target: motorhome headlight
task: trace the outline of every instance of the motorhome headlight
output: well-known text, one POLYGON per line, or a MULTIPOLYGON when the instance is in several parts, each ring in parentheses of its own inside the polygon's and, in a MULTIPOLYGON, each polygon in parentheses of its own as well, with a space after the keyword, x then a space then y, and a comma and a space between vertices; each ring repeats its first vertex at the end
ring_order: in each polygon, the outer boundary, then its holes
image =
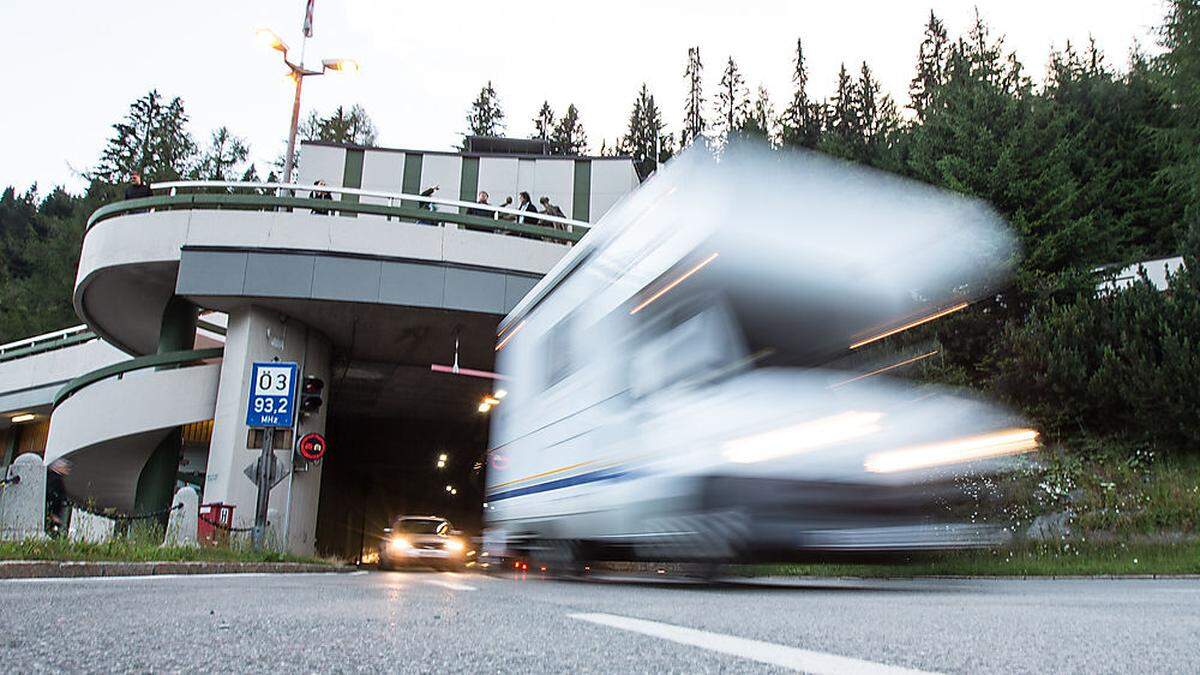
POLYGON ((1038 433, 1033 429, 1014 428, 939 442, 872 454, 864 462, 864 468, 871 473, 891 473, 980 460, 1029 452, 1039 447, 1038 433))
POLYGON ((724 445, 723 457, 735 463, 755 463, 803 453, 865 437, 882 430, 880 422, 885 416, 880 412, 848 411, 795 425, 728 441, 724 445))
POLYGON ((445 549, 452 553, 459 554, 463 552, 465 548, 464 542, 458 539, 449 539, 445 544, 445 549))
POLYGON ((411 544, 406 538, 397 536, 392 538, 389 543, 389 548, 394 552, 402 552, 406 551, 410 548, 411 544))

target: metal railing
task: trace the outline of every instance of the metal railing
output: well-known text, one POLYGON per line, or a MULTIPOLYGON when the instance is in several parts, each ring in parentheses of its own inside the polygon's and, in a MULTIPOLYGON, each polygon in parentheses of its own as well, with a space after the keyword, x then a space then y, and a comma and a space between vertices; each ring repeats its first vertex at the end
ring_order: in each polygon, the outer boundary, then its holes
POLYGON ((46 352, 90 341, 98 337, 87 325, 82 324, 60 330, 0 345, 0 362, 11 360, 39 353, 46 352))
POLYGON ((66 383, 54 396, 53 407, 57 408, 65 400, 78 391, 94 383, 114 377, 120 377, 128 373, 144 369, 175 365, 183 366, 222 357, 224 350, 223 346, 214 348, 185 350, 138 357, 89 372, 66 383))
POLYGON ((473 229, 566 243, 575 243, 588 231, 588 223, 535 212, 464 201, 445 199, 412 194, 330 186, 236 181, 177 181, 153 184, 152 190, 166 194, 112 203, 99 208, 89 219, 88 228, 104 220, 129 213, 156 210, 220 208, 275 211, 294 209, 306 209, 326 214, 383 216, 389 219, 435 224, 454 224, 473 229), (339 195, 341 199, 313 198, 313 193, 339 195), (361 198, 381 199, 383 203, 363 202, 361 198), (453 208, 458 211, 441 210, 437 207, 453 208), (309 195, 300 198, 296 193, 309 195))

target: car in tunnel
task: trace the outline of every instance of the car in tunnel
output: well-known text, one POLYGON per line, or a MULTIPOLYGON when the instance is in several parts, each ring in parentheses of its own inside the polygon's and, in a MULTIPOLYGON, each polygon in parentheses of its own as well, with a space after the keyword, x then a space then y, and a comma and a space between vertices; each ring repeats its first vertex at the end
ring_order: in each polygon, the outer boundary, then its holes
POLYGON ((384 536, 379 545, 379 568, 386 570, 404 567, 432 567, 438 569, 453 570, 462 568, 468 553, 468 541, 459 530, 454 530, 449 520, 438 516, 401 515, 395 518, 390 527, 384 529, 384 536))

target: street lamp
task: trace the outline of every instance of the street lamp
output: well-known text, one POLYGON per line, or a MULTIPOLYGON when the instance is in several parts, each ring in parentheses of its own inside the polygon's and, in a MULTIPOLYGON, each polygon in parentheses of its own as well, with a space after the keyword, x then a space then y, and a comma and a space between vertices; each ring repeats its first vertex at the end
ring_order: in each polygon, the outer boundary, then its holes
POLYGON ((256 31, 256 37, 259 43, 266 47, 281 52, 284 63, 289 69, 289 77, 295 82, 295 93, 288 139, 287 153, 285 160, 283 183, 290 183, 294 166, 295 143, 299 119, 302 85, 304 77, 323 75, 327 71, 332 71, 350 74, 359 73, 360 67, 359 62, 348 59, 330 59, 322 60, 322 70, 310 70, 303 66, 303 49, 299 65, 288 60, 288 48, 281 38, 271 30, 263 28, 256 31))

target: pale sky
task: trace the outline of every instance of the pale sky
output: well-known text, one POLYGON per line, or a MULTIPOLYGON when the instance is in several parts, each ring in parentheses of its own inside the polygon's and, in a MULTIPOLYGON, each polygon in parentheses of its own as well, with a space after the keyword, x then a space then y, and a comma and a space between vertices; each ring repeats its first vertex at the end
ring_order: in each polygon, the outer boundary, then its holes
MULTIPOLYGON (((308 78, 304 90, 304 110, 328 111, 338 104, 362 103, 377 124, 380 146, 445 150, 458 141, 469 104, 485 81, 492 79, 508 117, 508 135, 527 136, 543 98, 561 113, 571 101, 579 107, 592 152, 622 134, 636 90, 645 80, 664 111, 670 130, 678 131, 684 93, 682 74, 688 46, 700 45, 707 91, 713 92, 728 54, 738 62, 752 90, 765 83, 778 110, 788 99, 795 39, 804 38, 813 97, 829 96, 841 61, 854 68, 867 59, 888 92, 903 106, 927 15, 932 8, 955 36, 969 29, 975 7, 1040 82, 1051 46, 1060 48, 1069 40, 1082 46, 1092 34, 1113 64, 1124 67, 1134 40, 1151 52, 1165 9, 1162 0, 978 0, 866 0, 816 3, 775 0, 644 0, 483 2, 472 0, 316 0, 314 37, 307 42, 306 61, 310 66, 330 57, 354 57, 364 64, 360 75, 308 78)), ((299 54, 304 0, 148 0, 0 0, 0 63, 4 63, 4 102, 0 104, 0 184, 83 187, 77 173, 94 164, 111 130, 131 102, 152 88, 184 100, 198 141, 220 124, 248 139, 261 170, 282 151, 293 93, 277 54, 256 44, 254 30, 269 26, 299 54)))

